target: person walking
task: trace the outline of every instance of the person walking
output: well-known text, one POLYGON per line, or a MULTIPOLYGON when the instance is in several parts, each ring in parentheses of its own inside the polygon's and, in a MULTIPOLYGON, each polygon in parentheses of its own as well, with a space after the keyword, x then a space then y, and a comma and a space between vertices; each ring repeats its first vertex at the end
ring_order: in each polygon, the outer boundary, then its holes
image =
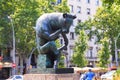
POLYGON ((93 79, 95 75, 94 71, 93 73, 91 69, 89 69, 89 70, 86 74, 86 79, 84 80, 93 80, 93 79))
POLYGON ((86 73, 82 73, 79 80, 85 80, 86 78, 86 73))

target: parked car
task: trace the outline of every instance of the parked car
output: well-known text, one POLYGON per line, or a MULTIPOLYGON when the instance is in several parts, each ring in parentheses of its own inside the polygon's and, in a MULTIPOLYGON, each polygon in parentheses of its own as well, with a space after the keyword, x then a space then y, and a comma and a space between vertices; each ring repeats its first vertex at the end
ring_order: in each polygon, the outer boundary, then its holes
POLYGON ((14 75, 9 78, 5 80, 23 80, 23 75, 14 75))
POLYGON ((111 70, 113 71, 109 71, 102 75, 101 76, 101 80, 113 80, 113 78, 115 74, 116 70, 111 70))

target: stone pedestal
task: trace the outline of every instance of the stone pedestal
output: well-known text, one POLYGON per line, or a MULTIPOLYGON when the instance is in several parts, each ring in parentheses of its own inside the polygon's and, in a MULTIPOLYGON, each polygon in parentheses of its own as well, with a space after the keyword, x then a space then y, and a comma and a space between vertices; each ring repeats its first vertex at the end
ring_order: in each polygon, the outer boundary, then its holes
POLYGON ((23 78, 25 79, 23 80, 79 80, 80 75, 78 74, 73 74, 75 73, 71 74, 73 73, 69 74, 25 74, 23 78))
POLYGON ((29 73, 30 74, 26 74, 23 76, 24 80, 79 80, 80 75, 78 74, 74 74, 74 70, 71 68, 66 68, 56 69, 56 70, 52 68, 46 68, 46 55, 39 54, 38 56, 37 63, 37 68, 31 69, 29 73))
POLYGON ((32 74, 54 74, 55 72, 56 71, 52 68, 35 68, 31 69, 29 73, 32 74))
POLYGON ((45 69, 46 67, 46 55, 44 54, 39 54, 37 60, 37 68, 40 68, 45 69))
POLYGON ((32 74, 63 74, 74 73, 74 69, 72 68, 59 68, 55 69, 51 68, 34 68, 30 70, 29 73, 32 74))

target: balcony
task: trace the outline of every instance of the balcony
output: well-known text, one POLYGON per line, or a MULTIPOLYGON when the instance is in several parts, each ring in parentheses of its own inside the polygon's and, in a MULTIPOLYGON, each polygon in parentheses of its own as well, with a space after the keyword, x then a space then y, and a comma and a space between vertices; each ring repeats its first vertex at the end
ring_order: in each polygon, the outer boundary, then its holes
POLYGON ((87 57, 85 58, 89 61, 98 61, 98 57, 87 57))

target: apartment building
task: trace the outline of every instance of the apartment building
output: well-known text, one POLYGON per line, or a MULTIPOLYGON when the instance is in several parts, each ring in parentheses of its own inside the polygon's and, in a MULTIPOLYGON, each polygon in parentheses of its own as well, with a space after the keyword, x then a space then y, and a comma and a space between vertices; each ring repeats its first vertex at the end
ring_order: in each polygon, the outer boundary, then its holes
MULTIPOLYGON (((97 8, 102 4, 100 0, 68 0, 68 2, 67 2, 70 9, 70 13, 73 14, 75 14, 77 17, 74 21, 73 25, 71 26, 69 34, 67 35, 69 40, 68 51, 67 49, 68 56, 67 60, 68 59, 67 63, 69 67, 71 65, 70 61, 73 54, 73 51, 75 40, 77 37, 77 35, 75 33, 75 27, 78 23, 83 22, 89 18, 93 18, 95 13, 96 13, 97 8)), ((86 54, 85 55, 86 59, 88 60, 89 64, 93 64, 91 65, 95 66, 95 62, 99 61, 98 60, 97 54, 98 46, 99 45, 95 44, 96 36, 92 36, 91 40, 89 42, 88 40, 89 49, 88 49, 86 54)), ((61 38, 60 41, 62 45, 63 43, 62 39, 61 38)))

